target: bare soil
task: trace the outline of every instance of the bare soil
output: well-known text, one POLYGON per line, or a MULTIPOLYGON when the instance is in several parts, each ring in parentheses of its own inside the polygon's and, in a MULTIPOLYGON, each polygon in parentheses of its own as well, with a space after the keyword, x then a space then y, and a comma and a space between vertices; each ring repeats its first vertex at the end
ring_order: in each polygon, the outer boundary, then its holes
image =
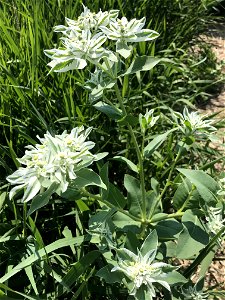
MULTIPOLYGON (((223 242, 222 246, 216 254, 215 258, 210 267, 206 279, 205 286, 210 289, 214 288, 217 290, 225 290, 225 242, 223 242)), ((222 24, 218 24, 211 27, 206 35, 202 37, 207 42, 212 45, 212 48, 219 62, 224 62, 223 71, 225 75, 225 23, 222 24)), ((203 108, 199 109, 200 113, 210 115, 214 113, 220 113, 214 118, 225 120, 225 84, 224 84, 219 94, 212 97, 208 104, 203 108)), ((218 147, 221 152, 225 152, 225 128, 221 128, 218 132, 219 138, 220 136, 219 144, 214 145, 218 150, 218 147)), ((218 167, 219 171, 225 171, 224 166, 219 165, 218 167)), ((216 299, 225 300, 225 296, 220 297, 216 299)))

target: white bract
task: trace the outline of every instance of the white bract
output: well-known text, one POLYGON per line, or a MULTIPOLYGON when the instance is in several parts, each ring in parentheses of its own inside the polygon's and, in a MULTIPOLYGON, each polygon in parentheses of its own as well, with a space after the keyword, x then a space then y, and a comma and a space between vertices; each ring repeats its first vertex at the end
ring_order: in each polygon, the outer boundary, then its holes
POLYGON ((207 212, 208 216, 206 218, 208 230, 215 235, 222 229, 224 225, 225 219, 223 218, 222 209, 217 207, 208 207, 207 212))
POLYGON ((102 57, 107 56, 115 60, 117 59, 108 51, 107 51, 101 46, 107 39, 103 33, 98 33, 92 36, 91 30, 84 30, 77 34, 77 38, 72 39, 64 38, 63 37, 62 41, 64 48, 57 49, 45 50, 45 54, 53 60, 48 64, 52 69, 53 71, 58 72, 63 72, 74 69, 83 69, 87 64, 87 60, 92 62, 94 61, 98 62, 102 57))
POLYGON ((61 32, 64 36, 61 38, 63 46, 58 49, 45 50, 44 53, 53 60, 48 64, 51 68, 51 71, 60 72, 64 72, 75 69, 82 69, 86 66, 88 61, 97 65, 104 56, 110 61, 116 62, 117 58, 112 51, 102 47, 107 39, 116 40, 116 52, 120 53, 123 57, 127 58, 131 52, 131 48, 128 47, 127 43, 146 41, 152 40, 158 37, 158 33, 152 30, 146 29, 142 29, 145 23, 145 17, 140 20, 133 19, 129 21, 124 17, 121 19, 117 19, 119 10, 112 10, 104 12, 100 11, 96 13, 91 12, 87 7, 83 6, 84 10, 76 21, 66 18, 66 22, 68 26, 61 25, 55 26, 54 31, 57 32, 61 32))
POLYGON ((164 280, 168 271, 166 272, 164 270, 174 268, 170 265, 162 262, 156 262, 152 263, 155 258, 156 250, 151 250, 144 255, 143 256, 139 250, 137 255, 126 248, 121 248, 120 252, 124 253, 128 259, 119 258, 118 266, 114 267, 111 271, 120 271, 124 273, 129 279, 132 283, 132 288, 130 291, 130 295, 134 295, 135 297, 140 287, 143 287, 143 285, 147 288, 150 299, 156 296, 154 284, 155 283, 159 284, 170 291, 170 287, 168 283, 164 280))
POLYGON ((55 192, 59 195, 67 190, 70 180, 76 179, 76 171, 88 166, 94 161, 99 159, 97 155, 93 155, 89 150, 94 147, 95 143, 91 141, 85 141, 91 130, 91 128, 86 129, 86 131, 83 126, 72 129, 71 133, 64 132, 60 135, 52 136, 48 131, 44 136, 44 138, 39 138, 41 144, 37 144, 34 146, 27 146, 28 150, 25 151, 25 155, 17 160, 25 167, 21 167, 11 175, 6 178, 11 184, 16 186, 9 192, 10 200, 18 190, 24 189, 25 191, 22 201, 26 202, 30 200, 42 190, 49 187, 54 183, 59 184, 55 192))
POLYGON ((219 180, 220 190, 216 193, 219 195, 224 196, 225 194, 225 177, 224 177, 219 180))
POLYGON ((212 126, 213 121, 211 120, 203 120, 204 116, 202 116, 197 112, 189 112, 187 108, 188 107, 185 107, 182 114, 178 112, 175 112, 174 115, 179 126, 181 130, 186 136, 195 135, 200 135, 204 134, 207 135, 210 131, 214 131, 217 129, 216 128, 212 126))
POLYGON ((154 117, 153 115, 154 111, 154 109, 149 110, 151 111, 146 110, 146 112, 144 116, 141 114, 139 114, 139 121, 141 128, 142 132, 145 132, 146 131, 148 127, 153 127, 159 118, 159 116, 154 117))
POLYGON ((129 48, 127 43, 139 42, 152 40, 158 37, 159 35, 157 32, 149 29, 142 29, 144 26, 146 21, 145 17, 139 20, 135 19, 128 21, 126 17, 122 17, 121 19, 112 20, 109 24, 109 27, 104 26, 100 26, 100 29, 106 34, 108 38, 112 40, 116 40, 116 52, 120 53, 124 58, 127 58, 131 53, 131 48, 129 48))

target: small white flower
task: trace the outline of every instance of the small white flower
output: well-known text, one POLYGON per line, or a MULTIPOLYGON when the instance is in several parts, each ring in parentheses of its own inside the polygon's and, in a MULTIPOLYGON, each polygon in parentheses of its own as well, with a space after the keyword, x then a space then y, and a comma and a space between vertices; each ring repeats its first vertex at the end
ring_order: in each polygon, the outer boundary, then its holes
POLYGON ((139 121, 141 128, 142 132, 145 132, 146 131, 148 127, 153 127, 159 118, 159 116, 154 117, 153 115, 154 111, 154 109, 149 110, 151 111, 146 110, 146 112, 144 116, 141 114, 139 114, 139 121))
POLYGON ((37 195, 42 188, 49 188, 53 182, 57 183, 58 187, 55 193, 60 194, 66 191, 70 180, 76 179, 76 171, 88 166, 94 161, 98 160, 97 156, 88 151, 94 147, 95 143, 90 141, 85 141, 91 130, 89 127, 86 131, 83 126, 81 127, 75 127, 69 134, 65 131, 60 135, 56 135, 53 137, 50 133, 46 133, 43 138, 39 138, 41 143, 34 146, 28 146, 24 156, 18 160, 25 167, 21 167, 11 175, 6 178, 11 184, 16 186, 10 191, 10 198, 12 198, 18 190, 25 189, 25 192, 22 201, 26 202, 32 199, 36 195, 37 195))
POLYGON ((170 272, 173 267, 167 264, 162 262, 158 262, 152 263, 154 259, 156 254, 156 250, 151 250, 143 256, 139 250, 137 255, 129 250, 124 248, 119 251, 126 255, 128 259, 125 260, 119 257, 118 266, 114 267, 111 271, 120 271, 124 273, 130 280, 133 284, 131 291, 130 289, 130 294, 135 296, 139 288, 144 285, 148 290, 150 297, 156 297, 155 289, 153 285, 154 283, 158 283, 170 291, 170 287, 168 283, 164 280, 166 275, 165 269, 170 268, 170 272))
POLYGON ((210 131, 214 131, 217 129, 216 128, 212 126, 213 121, 211 120, 203 120, 204 116, 202 116, 197 112, 189 112, 187 108, 188 107, 185 107, 182 114, 178 112, 175 112, 174 115, 179 126, 181 130, 186 136, 195 135, 200 135, 205 134, 207 135, 210 131))

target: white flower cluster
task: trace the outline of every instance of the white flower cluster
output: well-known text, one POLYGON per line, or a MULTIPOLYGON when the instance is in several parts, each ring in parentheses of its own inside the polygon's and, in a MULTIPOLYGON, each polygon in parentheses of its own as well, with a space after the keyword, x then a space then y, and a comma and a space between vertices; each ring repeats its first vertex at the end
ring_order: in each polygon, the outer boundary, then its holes
POLYGON ((133 285, 132 289, 129 294, 136 296, 138 290, 141 286, 145 285, 148 290, 149 300, 156 296, 155 289, 152 283, 156 283, 161 285, 170 291, 170 287, 168 283, 164 279, 166 278, 166 274, 163 269, 172 268, 174 267, 162 262, 158 262, 152 263, 154 259, 156 254, 156 250, 151 250, 143 256, 138 249, 138 255, 125 248, 120 250, 130 259, 126 260, 120 259, 118 263, 118 266, 114 267, 111 271, 120 271, 124 273, 131 281, 133 285))
POLYGON ((211 120, 203 120, 204 116, 202 116, 197 112, 189 112, 187 108, 188 107, 185 107, 182 114, 178 112, 175 112, 174 115, 179 126, 182 132, 187 136, 188 136, 195 135, 193 136, 205 134, 207 135, 210 131, 214 131, 217 129, 216 128, 212 126, 213 121, 211 120))
POLYGON ((26 202, 32 199, 42 189, 48 188, 54 183, 59 184, 55 193, 60 194, 66 191, 70 180, 76 179, 76 174, 75 172, 89 165, 94 161, 99 159, 97 155, 93 155, 89 150, 94 147, 95 143, 91 141, 85 141, 90 132, 91 128, 86 129, 86 131, 83 126, 72 129, 71 133, 64 132, 60 135, 52 136, 48 131, 44 136, 44 138, 39 138, 41 144, 37 144, 34 146, 27 146, 28 150, 25 151, 25 155, 17 161, 26 167, 21 167, 6 179, 13 185, 17 185, 10 191, 10 200, 18 190, 24 189, 25 191, 22 201, 26 202))
POLYGON ((221 230, 224 225, 225 219, 223 218, 222 209, 223 208, 213 207, 208 207, 207 211, 207 215, 208 215, 206 218, 207 224, 207 228, 208 226, 209 231, 215 235, 221 230))
POLYGON ((116 40, 116 51, 126 58, 131 54, 131 48, 129 48, 127 43, 146 41, 152 40, 158 37, 158 33, 152 30, 146 29, 142 29, 145 23, 145 18, 140 19, 142 20, 133 19, 129 21, 124 17, 121 19, 118 18, 119 10, 112 10, 104 12, 100 11, 97 14, 90 11, 87 7, 83 6, 85 11, 79 16, 77 20, 73 20, 66 18, 66 22, 69 26, 59 25, 54 28, 55 32, 60 32, 64 35, 61 39, 64 46, 58 49, 44 50, 45 54, 53 60, 48 64, 51 68, 51 71, 59 72, 63 72, 74 69, 82 69, 87 65, 87 61, 97 64, 102 57, 107 57, 111 61, 117 61, 117 58, 112 51, 110 51, 102 47, 106 40, 116 40))
POLYGON ((144 116, 141 114, 139 114, 139 121, 141 128, 142 132, 145 132, 146 131, 148 127, 153 127, 159 118, 159 116, 154 117, 154 109, 150 109, 152 110, 146 110, 146 112, 144 116))

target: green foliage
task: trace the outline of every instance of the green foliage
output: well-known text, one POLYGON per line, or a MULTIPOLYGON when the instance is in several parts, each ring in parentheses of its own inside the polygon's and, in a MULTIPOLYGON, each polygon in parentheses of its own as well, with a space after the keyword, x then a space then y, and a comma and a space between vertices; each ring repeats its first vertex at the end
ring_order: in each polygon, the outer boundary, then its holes
MULTIPOLYGON (((0 3, 0 122, 1 126, 0 165, 2 169, 0 195, 0 299, 125 299, 130 296, 139 299, 184 299, 189 292, 204 294, 202 283, 207 270, 224 236, 223 218, 224 214, 223 187, 217 181, 214 164, 225 157, 209 147, 210 133, 220 126, 187 109, 183 109, 184 104, 192 108, 196 103, 207 99, 210 93, 222 79, 219 68, 210 48, 198 38, 212 18, 210 12, 220 1, 155 0, 151 1, 83 1, 93 11, 119 9, 122 16, 138 19, 130 22, 123 18, 118 22, 112 17, 120 12, 112 11, 107 25, 108 16, 100 15, 102 31, 90 48, 76 50, 69 59, 61 38, 64 30, 72 30, 64 25, 56 27, 57 34, 52 31, 53 26, 65 23, 64 18, 77 19, 82 12, 81 1, 11 0, 0 3), (195 286, 191 281, 191 276, 199 265, 201 267, 199 281, 195 286), (177 259, 192 259, 191 265, 186 268, 177 267, 177 259), (75 132, 87 127, 84 136, 66 134, 64 130, 75 132), (36 159, 39 150, 47 148, 47 139, 52 149, 36 159), (32 145, 26 152, 26 157, 19 160, 24 154, 24 147, 28 144, 32 145), (11 187, 7 180, 17 187, 15 193, 10 193, 11 187), (110 22, 125 27, 119 32, 110 22), (209 226, 211 217, 215 220, 213 228, 209 226), (37 145, 37 134, 44 143, 37 145), (44 54, 44 49, 52 49, 46 51, 52 62, 44 54), (31 148, 36 154, 29 157, 31 148), (46 63, 52 67, 51 73, 46 63)), ((80 22, 91 20, 95 22, 96 15, 81 17, 80 22)), ((219 291, 213 291, 208 293, 218 295, 219 291)), ((85 38, 83 45, 90 45, 85 38)), ((74 46, 77 36, 73 36, 74 46)), ((64 35, 70 42, 70 36, 64 35)))

